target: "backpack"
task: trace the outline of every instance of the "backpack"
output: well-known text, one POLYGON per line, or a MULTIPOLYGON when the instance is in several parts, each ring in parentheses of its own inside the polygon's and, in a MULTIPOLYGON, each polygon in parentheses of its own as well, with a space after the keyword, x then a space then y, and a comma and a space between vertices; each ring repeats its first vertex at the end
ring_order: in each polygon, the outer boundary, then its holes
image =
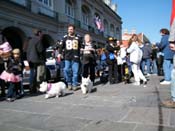
POLYGON ((109 59, 112 60, 116 59, 115 58, 114 53, 110 53, 109 55, 109 59))

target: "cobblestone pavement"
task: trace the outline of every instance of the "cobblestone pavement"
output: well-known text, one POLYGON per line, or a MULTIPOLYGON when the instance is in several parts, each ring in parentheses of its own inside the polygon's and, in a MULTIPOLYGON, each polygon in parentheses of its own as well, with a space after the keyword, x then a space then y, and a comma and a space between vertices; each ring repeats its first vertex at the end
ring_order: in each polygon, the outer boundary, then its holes
POLYGON ((58 98, 44 99, 44 95, 30 96, 26 96, 23 98, 10 103, 5 101, 0 101, 0 131, 175 131, 175 109, 164 108, 160 106, 160 101, 170 98, 170 86, 164 86, 159 84, 161 77, 155 76, 150 76, 149 81, 147 87, 139 86, 135 86, 131 84, 125 84, 123 83, 111 85, 107 84, 103 85, 96 85, 97 91, 86 95, 83 95, 80 90, 75 92, 66 90, 67 95, 63 97, 58 98))

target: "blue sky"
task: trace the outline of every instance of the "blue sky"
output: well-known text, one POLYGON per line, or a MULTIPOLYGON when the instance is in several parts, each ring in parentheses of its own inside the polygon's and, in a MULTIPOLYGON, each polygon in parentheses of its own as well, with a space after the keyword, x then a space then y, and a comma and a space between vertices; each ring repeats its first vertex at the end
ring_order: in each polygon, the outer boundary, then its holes
POLYGON ((123 29, 127 29, 129 31, 133 30, 131 29, 136 29, 136 33, 138 33, 142 32, 148 37, 151 42, 159 42, 161 38, 159 31, 161 28, 165 28, 169 29, 170 27, 170 19, 171 13, 172 1, 170 0, 112 0, 112 2, 117 4, 117 12, 122 19, 123 22, 122 27, 123 29))

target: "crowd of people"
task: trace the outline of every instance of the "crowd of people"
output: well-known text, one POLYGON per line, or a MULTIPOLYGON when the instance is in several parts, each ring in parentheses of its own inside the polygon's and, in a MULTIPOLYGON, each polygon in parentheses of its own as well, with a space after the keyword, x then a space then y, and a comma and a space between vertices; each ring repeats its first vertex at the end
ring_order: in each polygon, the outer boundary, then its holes
MULTIPOLYGON (((161 29, 160 33, 162 36, 160 43, 156 43, 152 44, 147 42, 143 43, 135 33, 129 40, 127 46, 122 44, 122 42, 112 37, 109 37, 106 44, 103 48, 97 48, 90 34, 85 34, 83 38, 75 32, 75 25, 68 25, 68 32, 57 44, 57 51, 56 60, 61 60, 63 64, 62 69, 63 67, 64 79, 68 89, 76 91, 78 89, 81 82, 81 77, 85 78, 89 77, 93 84, 95 84, 95 77, 103 77, 104 71, 108 74, 106 78, 109 84, 116 84, 125 81, 126 76, 127 74, 128 83, 132 83, 131 78, 133 75, 134 79, 133 85, 138 86, 142 84, 145 85, 148 83, 146 78, 152 75, 164 75, 164 80, 160 82, 160 84, 169 85, 171 82, 171 72, 173 68, 173 63, 174 49, 173 45, 170 49, 169 42, 169 31, 166 29, 161 29)), ((1 33, 0 55, 1 59, 0 60, 0 77, 1 97, 5 97, 7 101, 13 101, 18 98, 24 97, 24 92, 22 79, 23 75, 23 70, 25 67, 23 61, 24 55, 20 49, 13 49, 9 43, 1 33), (7 94, 6 91, 6 86, 7 88, 7 94)), ((29 85, 30 93, 33 94, 38 92, 39 86, 43 81, 47 81, 46 72, 46 50, 48 46, 43 44, 42 39, 42 30, 35 30, 34 35, 30 39, 28 44, 23 46, 26 48, 26 58, 29 64, 30 70, 30 76, 29 85)))

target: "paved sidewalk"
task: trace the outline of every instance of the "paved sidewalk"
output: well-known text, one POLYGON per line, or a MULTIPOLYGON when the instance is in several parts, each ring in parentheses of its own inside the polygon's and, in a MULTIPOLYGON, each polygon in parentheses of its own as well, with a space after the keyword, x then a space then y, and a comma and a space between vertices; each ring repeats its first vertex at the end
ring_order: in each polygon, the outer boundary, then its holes
POLYGON ((147 87, 139 86, 134 86, 131 84, 126 84, 126 85, 122 83, 113 85, 105 84, 107 85, 100 85, 96 86, 98 91, 90 94, 83 95, 80 90, 75 92, 67 91, 67 95, 65 97, 55 98, 47 99, 49 100, 44 99, 44 95, 35 96, 31 97, 27 96, 21 99, 14 102, 9 103, 5 101, 0 101, 0 131, 175 131, 175 109, 162 108, 159 104, 161 100, 169 99, 170 95, 170 86, 165 86, 159 85, 159 81, 162 77, 154 76, 150 76, 150 80, 148 83, 147 87))

